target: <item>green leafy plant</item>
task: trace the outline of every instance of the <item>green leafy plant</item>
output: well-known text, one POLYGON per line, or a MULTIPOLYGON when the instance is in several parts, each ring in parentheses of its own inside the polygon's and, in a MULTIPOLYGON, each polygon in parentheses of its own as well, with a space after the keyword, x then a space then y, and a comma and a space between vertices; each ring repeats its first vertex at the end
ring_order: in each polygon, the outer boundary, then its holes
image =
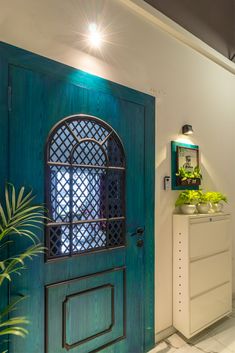
POLYGON ((201 190, 198 191, 199 197, 199 203, 203 204, 208 203, 210 202, 210 198, 207 192, 205 193, 201 190))
POLYGON ((202 195, 201 197, 204 202, 209 202, 215 204, 216 204, 223 201, 223 202, 227 203, 227 197, 223 194, 219 192, 207 192, 203 194, 202 195))
POLYGON ((176 208, 178 206, 180 206, 186 204, 191 204, 195 205, 199 202, 199 198, 200 196, 198 191, 192 190, 186 190, 182 192, 181 192, 178 197, 175 203, 176 208))
MULTIPOLYGON (((17 195, 14 185, 7 185, 5 188, 5 198, 4 203, 0 203, 0 287, 6 281, 10 281, 14 280, 14 276, 20 275, 27 268, 26 264, 26 260, 31 260, 36 256, 44 252, 44 247, 40 244, 36 235, 36 231, 41 228, 44 218, 44 207, 40 205, 32 205, 34 198, 32 192, 25 192, 25 188, 21 187, 17 195), (10 249, 14 242, 16 244, 23 238, 28 241, 25 249, 21 252, 7 258, 3 256, 4 249, 7 245, 10 249)), ((23 297, 11 303, 0 312, 0 336, 16 335, 23 337, 28 333, 27 329, 24 326, 30 322, 23 316, 17 316, 9 317, 16 309, 20 301, 21 301, 27 298, 23 297)))
POLYGON ((197 165, 192 172, 188 171, 183 167, 179 168, 178 173, 176 173, 176 176, 180 177, 182 181, 184 181, 188 179, 202 179, 202 174, 200 169, 197 165))

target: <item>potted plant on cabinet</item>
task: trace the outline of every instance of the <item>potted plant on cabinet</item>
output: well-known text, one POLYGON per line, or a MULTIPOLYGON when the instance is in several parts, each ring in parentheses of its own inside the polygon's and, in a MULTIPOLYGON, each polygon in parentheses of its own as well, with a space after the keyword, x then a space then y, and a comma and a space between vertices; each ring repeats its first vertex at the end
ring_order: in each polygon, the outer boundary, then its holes
POLYGON ((217 213, 222 211, 223 207, 223 202, 227 203, 227 197, 223 194, 219 192, 208 192, 206 193, 208 201, 209 202, 211 203, 211 207, 212 211, 213 212, 217 213))
POLYGON ((204 193, 200 190, 198 192, 199 198, 197 206, 198 213, 203 214, 207 214, 209 211, 211 207, 210 200, 210 196, 208 192, 204 193))
POLYGON ((178 197, 175 204, 176 207, 180 207, 181 210, 183 214, 194 214, 196 210, 196 205, 198 204, 199 200, 199 195, 198 191, 192 190, 186 190, 182 192, 181 192, 178 197))

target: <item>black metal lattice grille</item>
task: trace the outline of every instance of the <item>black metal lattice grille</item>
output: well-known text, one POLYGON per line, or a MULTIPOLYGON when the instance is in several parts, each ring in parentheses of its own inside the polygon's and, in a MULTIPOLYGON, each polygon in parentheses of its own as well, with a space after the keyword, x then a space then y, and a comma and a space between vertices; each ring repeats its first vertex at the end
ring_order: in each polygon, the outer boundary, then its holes
POLYGON ((125 245, 125 160, 123 146, 115 131, 107 124, 96 118, 83 115, 78 115, 62 120, 58 125, 54 127, 48 138, 46 153, 47 181, 47 204, 51 220, 46 224, 47 254, 48 259, 93 251, 108 248, 119 247, 125 245))

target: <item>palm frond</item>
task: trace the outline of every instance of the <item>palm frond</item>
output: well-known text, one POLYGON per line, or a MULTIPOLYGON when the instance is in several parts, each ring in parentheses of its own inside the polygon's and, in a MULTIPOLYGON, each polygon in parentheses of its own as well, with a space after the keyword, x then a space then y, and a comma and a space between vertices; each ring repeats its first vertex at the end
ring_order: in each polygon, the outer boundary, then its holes
POLYGON ((16 310, 18 305, 21 301, 26 299, 28 297, 23 297, 13 301, 13 302, 4 308, 0 314, 0 336, 9 335, 15 335, 23 337, 25 337, 28 332, 29 331, 20 325, 25 325, 29 324, 29 322, 27 318, 23 316, 19 316, 8 318, 10 314, 16 310), (5 320, 3 319, 6 318, 5 320))
POLYGON ((11 241, 4 241, 2 245, 0 242, 0 252, 6 247, 13 242, 11 241))
POLYGON ((0 313, 0 322, 2 322, 2 319, 7 316, 11 313, 17 309, 17 306, 19 303, 27 298, 27 296, 23 296, 23 297, 16 299, 13 301, 3 309, 0 313))
POLYGON ((12 184, 12 196, 11 201, 13 213, 15 212, 16 208, 16 195, 15 188, 12 184))
POLYGON ((11 282, 11 278, 12 274, 20 274, 21 271, 26 269, 25 263, 26 259, 28 259, 32 260, 33 258, 41 253, 44 253, 45 249, 41 244, 36 244, 27 248, 27 250, 17 256, 13 257, 11 257, 1 262, 0 281, 0 286, 5 279, 6 279, 11 282))
POLYGON ((1 241, 8 236, 16 234, 27 237, 34 242, 36 237, 36 233, 35 232, 38 226, 42 224, 45 218, 45 208, 41 205, 32 205, 32 201, 34 200, 35 196, 33 196, 32 191, 25 193, 25 188, 23 187, 20 188, 18 195, 13 185, 8 184, 5 188, 5 200, 4 205, 0 202, 0 241, 1 241))
POLYGON ((15 317, 11 318, 1 323, 0 324, 0 331, 1 333, 1 328, 7 327, 9 326, 13 326, 21 324, 27 324, 30 322, 24 317, 15 317))
MULTIPOLYGON (((8 327, 2 330, 0 330, 0 336, 5 335, 14 335, 24 337, 28 334, 28 330, 26 330, 25 328, 18 326, 19 327, 15 326, 14 326, 12 327, 8 327)), ((27 323, 26 320, 24 322, 22 318, 21 324, 23 324, 27 323)))
POLYGON ((7 220, 5 214, 5 213, 1 204, 0 202, 0 213, 1 219, 3 226, 6 226, 7 224, 7 220))
MULTIPOLYGON (((19 208, 22 200, 23 199, 24 191, 25 193, 25 188, 23 187, 21 187, 18 195, 16 207, 19 208)), ((31 193, 32 195, 32 192, 31 193)))
POLYGON ((5 201, 6 209, 8 218, 8 222, 11 218, 12 214, 12 208, 10 204, 9 195, 9 191, 7 186, 5 189, 5 201))
MULTIPOLYGON (((0 287, 5 280, 12 281, 15 275, 21 275, 22 271, 26 270, 26 261, 31 260, 36 256, 44 252, 45 248, 39 243, 37 234, 38 230, 41 230, 45 218, 45 208, 41 205, 31 205, 35 197, 31 191, 27 192, 25 191, 25 187, 21 187, 18 193, 18 195, 12 183, 5 186, 5 198, 4 203, 0 203, 0 251, 6 246, 9 246, 18 241, 19 237, 24 237, 31 243, 20 253, 7 258, 0 261, 0 287)), ((16 310, 20 301, 26 299, 26 297, 21 298, 16 300, 4 308, 4 309, 0 314, 0 336, 17 335, 15 336, 25 337, 29 331, 23 326, 29 323, 27 317, 21 316, 11 317, 12 312, 16 310)))

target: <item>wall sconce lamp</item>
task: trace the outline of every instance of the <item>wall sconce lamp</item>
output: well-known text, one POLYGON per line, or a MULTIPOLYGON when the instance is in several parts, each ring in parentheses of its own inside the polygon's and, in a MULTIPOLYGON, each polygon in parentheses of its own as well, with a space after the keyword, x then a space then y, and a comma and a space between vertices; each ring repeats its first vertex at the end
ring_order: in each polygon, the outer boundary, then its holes
POLYGON ((187 135, 192 135, 194 132, 192 126, 193 125, 185 124, 182 128, 182 134, 187 135))

